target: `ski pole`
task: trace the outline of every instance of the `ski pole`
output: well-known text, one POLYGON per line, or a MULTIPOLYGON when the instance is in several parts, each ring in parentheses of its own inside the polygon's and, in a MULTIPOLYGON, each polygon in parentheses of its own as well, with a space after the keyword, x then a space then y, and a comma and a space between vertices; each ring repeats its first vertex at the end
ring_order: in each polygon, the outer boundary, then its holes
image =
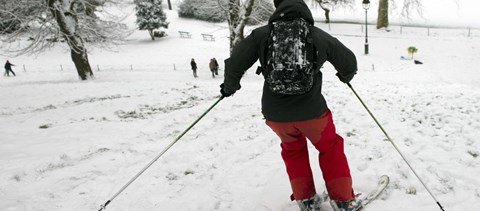
POLYGON ((155 162, 168 150, 177 142, 197 123, 209 112, 225 97, 222 96, 195 121, 184 131, 173 141, 160 153, 151 161, 139 172, 131 179, 116 193, 104 204, 103 204, 99 210, 100 211, 104 210, 108 204, 112 201, 122 192, 132 183, 142 174, 155 162))
POLYGON ((393 146, 403 159, 414 174, 424 187, 430 195, 435 201, 442 211, 445 211, 443 207, 426 185, 413 168, 407 160, 406 158, 393 141, 381 125, 377 120, 373 114, 368 108, 366 105, 354 89, 350 83, 346 83, 364 107, 384 134, 388 140, 393 146))

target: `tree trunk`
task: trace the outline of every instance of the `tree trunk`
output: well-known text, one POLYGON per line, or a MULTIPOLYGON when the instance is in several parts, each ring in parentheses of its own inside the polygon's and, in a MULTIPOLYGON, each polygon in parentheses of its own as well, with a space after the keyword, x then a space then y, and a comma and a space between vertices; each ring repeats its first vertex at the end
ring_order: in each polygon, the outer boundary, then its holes
POLYGON ((230 54, 232 50, 238 43, 244 39, 244 30, 247 20, 250 16, 253 10, 253 7, 255 0, 248 0, 244 2, 244 5, 240 5, 240 0, 229 0, 228 17, 228 21, 230 33, 230 54), (244 14, 241 17, 240 14, 244 14), (240 10, 243 9, 243 11, 240 10))
POLYGON ((170 0, 167 0, 168 4, 169 11, 170 10, 172 10, 172 5, 170 0))
POLYGON ((88 56, 86 50, 81 47, 83 50, 78 51, 73 49, 71 49, 71 56, 72 60, 74 63, 77 70, 78 74, 81 79, 82 80, 86 80, 90 78, 93 78, 93 73, 90 66, 88 59, 88 56))
POLYGON ((325 13, 324 12, 326 20, 325 22, 328 23, 330 23, 329 14, 330 10, 325 8, 323 9, 325 13))
POLYGON ((154 31, 152 30, 148 30, 148 32, 152 40, 155 40, 154 31))
POLYGON ((243 36, 237 33, 237 28, 239 24, 239 12, 240 8, 239 1, 235 0, 229 0, 228 17, 229 28, 230 48, 230 52, 231 54, 233 47, 239 42, 235 40, 243 39, 243 36), (242 38, 238 38, 238 36, 242 36, 242 38))
POLYGON ((377 29, 383 28, 383 27, 387 28, 389 24, 388 15, 388 0, 379 0, 378 14, 377 21, 377 29))
POLYGON ((47 0, 50 11, 54 17, 59 27, 60 31, 65 38, 70 48, 72 61, 73 61, 77 70, 79 76, 82 80, 86 80, 93 77, 93 73, 90 65, 88 59, 88 55, 85 47, 84 46, 83 39, 75 33, 78 26, 78 20, 75 15, 77 12, 69 10, 75 8, 75 2, 70 2, 70 0, 47 0))
POLYGON ((324 14, 326 19, 325 21, 326 23, 330 23, 329 15, 330 11, 330 9, 329 9, 322 4, 322 1, 316 1, 319 2, 320 7, 324 10, 324 14))
MULTIPOLYGON (((329 1, 328 0, 324 1, 326 0, 315 0, 316 4, 317 2, 318 4, 321 8, 322 9, 324 10, 325 20, 326 23, 330 23, 329 12, 330 14, 330 8, 329 10, 328 5, 329 1)), ((335 1, 334 2, 335 4, 335 1)))

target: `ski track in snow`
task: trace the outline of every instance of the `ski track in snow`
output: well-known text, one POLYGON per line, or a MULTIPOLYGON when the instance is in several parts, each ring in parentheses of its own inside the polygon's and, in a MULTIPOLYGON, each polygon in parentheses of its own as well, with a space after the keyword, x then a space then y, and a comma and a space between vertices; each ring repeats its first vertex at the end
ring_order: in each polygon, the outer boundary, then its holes
MULTIPOLYGON (((135 91, 143 94, 119 93, 113 89, 89 97, 58 93, 63 102, 51 106, 27 104, 28 108, 15 106, 2 108, 3 129, 23 128, 24 146, 14 137, 19 134, 9 133, 3 135, 2 148, 12 153, 11 159, 2 161, 2 183, 0 192, 4 199, 0 205, 8 210, 43 210, 77 208, 94 209, 104 202, 97 196, 108 196, 115 192, 159 152, 185 129, 218 98, 217 87, 220 80, 203 80, 175 84, 174 88, 160 78, 157 86, 135 91), (45 152, 38 152, 38 160, 27 152, 39 145, 53 147, 45 152), (131 112, 130 117, 119 115, 118 111, 131 112), (50 125, 42 129, 40 125, 50 125)), ((261 78, 253 75, 247 75, 241 91, 231 98, 226 98, 188 133, 115 201, 115 210, 149 210, 158 207, 170 211, 181 205, 187 210, 267 210, 296 210, 296 205, 285 200, 289 192, 287 180, 280 157, 278 140, 265 124, 259 109, 261 78), (184 203, 185 196, 199 198, 197 203, 184 203), (237 196, 242 196, 245 203, 238 203, 237 196)), ((473 198, 479 199, 477 187, 469 185, 479 168, 477 135, 480 128, 478 100, 480 96, 477 90, 452 91, 451 87, 438 87, 433 85, 387 84, 370 85, 359 82, 351 83, 393 139, 435 194, 450 206, 450 194, 457 192, 470 192, 473 198), (462 166, 462 172, 458 172, 458 166, 462 166)), ((324 80, 324 92, 335 119, 338 132, 345 137, 346 151, 352 170, 356 192, 365 192, 376 183, 376 178, 383 173, 392 176, 391 184, 381 198, 370 205, 372 210, 385 206, 392 200, 407 200, 426 205, 429 197, 422 187, 347 87, 334 80, 324 80)), ((315 165, 316 155, 311 152, 313 171, 321 179, 321 174, 315 165)), ((323 191, 320 179, 316 180, 318 191, 323 191)), ((106 89, 99 80, 96 88, 106 89)), ((155 73, 145 72, 146 77, 155 73)), ((333 74, 326 69, 324 74, 333 74)), ((31 73, 36 77, 40 73, 31 73)))

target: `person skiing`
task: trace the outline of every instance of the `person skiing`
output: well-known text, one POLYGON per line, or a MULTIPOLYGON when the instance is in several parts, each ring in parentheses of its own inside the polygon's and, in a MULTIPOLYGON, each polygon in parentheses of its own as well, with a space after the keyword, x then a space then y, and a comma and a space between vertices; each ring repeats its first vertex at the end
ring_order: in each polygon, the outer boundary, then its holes
POLYGON ((195 78, 198 77, 197 74, 197 65, 193 57, 191 60, 191 66, 193 73, 193 75, 195 78))
POLYGON ((4 66, 5 70, 4 76, 10 77, 9 76, 9 72, 11 72, 15 77, 16 75, 13 71, 11 67, 12 66, 16 66, 12 64, 8 61, 10 60, 7 60, 4 66))
POLYGON ((352 80, 357 71, 357 63, 355 55, 337 39, 320 29, 313 26, 314 22, 312 14, 303 0, 274 0, 275 10, 269 20, 269 24, 255 29, 243 40, 233 48, 230 58, 225 60, 225 67, 224 80, 220 87, 220 92, 223 97, 230 97, 241 88, 240 81, 245 72, 258 60, 261 64, 260 71, 265 77, 262 96, 262 112, 266 123, 280 139, 281 155, 286 167, 292 191, 292 196, 302 211, 319 210, 322 199, 316 192, 307 147, 307 137, 319 153, 318 160, 328 194, 331 200, 331 205, 335 211, 349 211, 358 209, 362 205, 356 201, 348 162, 344 152, 344 139, 336 132, 331 112, 322 93, 322 77, 321 66, 327 61, 333 65, 341 82, 348 83, 352 80), (301 19, 308 24, 314 53, 312 57, 313 67, 312 85, 301 92, 296 94, 279 94, 269 81, 271 76, 268 71, 270 51, 269 47, 272 25, 281 21, 288 21, 294 19, 301 19))

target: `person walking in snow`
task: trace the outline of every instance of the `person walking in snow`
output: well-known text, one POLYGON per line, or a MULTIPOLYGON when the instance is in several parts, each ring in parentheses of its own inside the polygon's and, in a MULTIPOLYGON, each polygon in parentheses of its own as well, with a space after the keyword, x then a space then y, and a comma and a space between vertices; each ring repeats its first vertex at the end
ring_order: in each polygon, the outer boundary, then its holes
POLYGON ((4 66, 5 70, 4 76, 10 77, 9 76, 9 72, 11 72, 15 77, 16 75, 13 71, 11 67, 16 65, 11 64, 9 61, 10 60, 7 60, 4 66))
POLYGON ((213 62, 215 69, 214 68, 215 75, 218 75, 219 64, 218 63, 216 59, 217 58, 213 58, 213 62))
POLYGON ((215 75, 218 75, 218 64, 215 59, 216 58, 214 58, 210 59, 210 61, 209 66, 212 73, 212 76, 214 79, 215 75))
MULTIPOLYGON (((357 71, 356 55, 338 40, 322 30, 313 26, 314 22, 311 12, 303 0, 273 0, 276 9, 270 18, 268 25, 257 28, 248 36, 234 47, 230 58, 225 60, 225 73, 224 81, 220 86, 220 92, 223 97, 230 97, 241 88, 240 81, 245 72, 258 60, 262 66, 258 68, 265 78, 262 97, 262 112, 267 124, 280 139, 281 155, 286 167, 292 191, 292 196, 302 211, 319 210, 323 199, 316 193, 307 147, 307 138, 319 153, 318 160, 328 194, 331 200, 331 205, 335 211, 350 211, 362 206, 356 201, 352 183, 352 179, 347 159, 344 153, 344 139, 336 131, 331 112, 322 93, 322 73, 320 69, 326 60, 335 67, 337 76, 341 82, 348 83, 352 80, 357 71), (271 61, 266 55, 270 55, 271 42, 272 27, 283 21, 295 20, 299 23, 307 23, 310 39, 313 54, 312 58, 313 66, 311 85, 295 94, 286 94, 278 93, 277 89, 282 90, 282 86, 275 86, 275 81, 271 81, 269 77, 274 76, 266 70, 274 68, 269 66, 271 61)), ((288 55, 284 59, 285 65, 294 61, 287 61, 293 57, 288 55)), ((285 74, 285 69, 276 73, 285 74)), ((283 81, 295 80, 291 77, 283 81)))
POLYGON ((197 74, 197 65, 193 57, 191 60, 191 66, 193 73, 193 75, 195 78, 198 77, 197 74))

